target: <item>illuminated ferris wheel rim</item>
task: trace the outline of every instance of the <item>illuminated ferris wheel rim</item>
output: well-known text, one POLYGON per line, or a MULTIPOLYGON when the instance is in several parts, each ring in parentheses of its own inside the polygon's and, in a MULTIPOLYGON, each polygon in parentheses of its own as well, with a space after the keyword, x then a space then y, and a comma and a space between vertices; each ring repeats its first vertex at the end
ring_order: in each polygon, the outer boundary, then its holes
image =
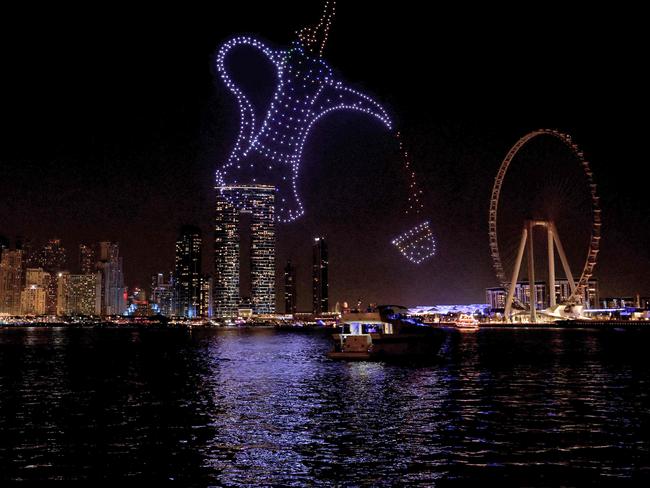
POLYGON ((574 303, 580 299, 592 276, 597 260, 601 230, 601 219, 598 195, 589 162, 585 159, 583 151, 573 142, 571 136, 554 129, 538 129, 527 134, 521 138, 513 145, 500 165, 492 191, 489 212, 489 236, 491 255, 498 281, 507 291, 511 284, 506 277, 499 250, 497 230, 498 207, 502 186, 510 164, 521 148, 534 138, 545 135, 554 137, 568 147, 581 166, 590 190, 592 222, 591 237, 586 259, 578 282, 574 291, 568 299, 566 303, 574 303))

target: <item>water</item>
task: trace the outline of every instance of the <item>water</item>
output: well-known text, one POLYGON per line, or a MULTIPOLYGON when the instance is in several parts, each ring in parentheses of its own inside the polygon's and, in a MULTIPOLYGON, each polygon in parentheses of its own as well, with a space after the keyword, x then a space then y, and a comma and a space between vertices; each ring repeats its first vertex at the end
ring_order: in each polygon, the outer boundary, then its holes
POLYGON ((53 328, 0 330, 0 480, 175 480, 196 486, 424 486, 489 482, 531 486, 639 483, 650 480, 649 333, 556 330, 524 331, 491 330, 451 335, 436 363, 421 365, 331 362, 325 358, 330 338, 319 334, 301 334, 263 330, 122 330, 53 328))

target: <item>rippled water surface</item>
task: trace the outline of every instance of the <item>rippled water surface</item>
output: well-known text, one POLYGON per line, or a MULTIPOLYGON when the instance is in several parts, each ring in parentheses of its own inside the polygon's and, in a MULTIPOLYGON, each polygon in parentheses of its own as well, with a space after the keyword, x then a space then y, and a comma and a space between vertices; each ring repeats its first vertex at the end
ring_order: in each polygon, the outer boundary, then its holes
POLYGON ((89 480, 179 480, 182 484, 228 486, 349 486, 442 485, 484 481, 529 486, 638 483, 650 481, 650 399, 650 333, 543 330, 483 330, 477 333, 450 333, 437 362, 418 365, 334 362, 325 358, 330 338, 319 333, 290 333, 271 330, 131 330, 127 329, 0 329, 0 480, 84 479, 89 480))

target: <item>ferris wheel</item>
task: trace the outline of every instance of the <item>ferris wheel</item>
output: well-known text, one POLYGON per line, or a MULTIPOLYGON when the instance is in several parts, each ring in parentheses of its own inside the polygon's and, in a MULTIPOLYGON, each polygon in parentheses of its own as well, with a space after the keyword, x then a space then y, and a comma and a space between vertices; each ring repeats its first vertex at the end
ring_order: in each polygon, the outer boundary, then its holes
MULTIPOLYGON (((539 129, 526 134, 513 145, 500 165, 492 191, 489 210, 489 242, 492 261, 498 282, 506 290, 505 319, 510 320, 513 305, 516 301, 515 292, 524 255, 527 254, 528 281, 529 294, 527 307, 519 303, 519 308, 527 308, 532 322, 536 321, 536 308, 537 304, 533 239, 533 232, 540 227, 546 232, 549 298, 547 304, 550 308, 560 305, 570 305, 581 304, 596 265, 601 235, 601 213, 597 191, 590 165, 581 149, 572 140, 570 135, 551 129, 539 129), (518 228, 519 237, 510 267, 506 265, 500 243, 504 240, 503 229, 499 225, 504 205, 504 184, 515 168, 513 161, 531 140, 552 137, 570 151, 570 158, 562 162, 563 166, 573 166, 576 175, 569 186, 573 194, 584 193, 584 204, 579 211, 584 219, 571 218, 571 235, 577 225, 576 221, 581 219, 579 232, 588 233, 584 242, 577 244, 579 252, 573 253, 574 260, 584 259, 584 261, 570 263, 561 240, 556 220, 562 212, 577 211, 570 202, 554 212, 535 211, 544 205, 533 206, 527 215, 517 215, 510 224, 518 228), (564 273, 571 292, 556 304, 555 254, 557 250, 564 273), (579 275, 573 275, 570 264, 581 271, 579 275)), ((523 174, 509 185, 515 189, 521 185, 528 175, 523 174)), ((540 190, 539 200, 552 200, 553 196, 540 190)), ((530 195, 539 184, 534 181, 528 185, 530 195)), ((575 239, 570 235, 568 241, 571 245, 575 239)), ((546 177, 539 177, 540 182, 546 177)), ((523 195, 523 200, 529 196, 523 195)))

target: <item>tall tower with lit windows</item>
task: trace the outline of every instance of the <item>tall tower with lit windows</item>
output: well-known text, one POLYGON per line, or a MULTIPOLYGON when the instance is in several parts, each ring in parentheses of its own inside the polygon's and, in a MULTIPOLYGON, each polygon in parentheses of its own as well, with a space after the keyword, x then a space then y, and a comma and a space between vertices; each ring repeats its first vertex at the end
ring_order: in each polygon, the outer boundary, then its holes
POLYGON ((230 185, 218 187, 216 192, 215 239, 214 314, 218 317, 232 317, 237 316, 240 302, 241 238, 240 220, 241 214, 250 214, 250 283, 253 314, 275 313, 275 187, 268 185, 230 185))
POLYGON ((175 258, 174 279, 176 290, 176 315, 192 318, 199 316, 201 311, 201 266, 202 258, 201 249, 202 243, 201 230, 194 226, 186 225, 181 228, 179 236, 176 242, 175 258))
POLYGON ((328 266, 328 250, 326 241, 324 237, 317 237, 314 239, 313 252, 313 271, 312 275, 313 295, 313 310, 314 314, 318 314, 329 311, 329 303, 328 299, 329 295, 328 266))

